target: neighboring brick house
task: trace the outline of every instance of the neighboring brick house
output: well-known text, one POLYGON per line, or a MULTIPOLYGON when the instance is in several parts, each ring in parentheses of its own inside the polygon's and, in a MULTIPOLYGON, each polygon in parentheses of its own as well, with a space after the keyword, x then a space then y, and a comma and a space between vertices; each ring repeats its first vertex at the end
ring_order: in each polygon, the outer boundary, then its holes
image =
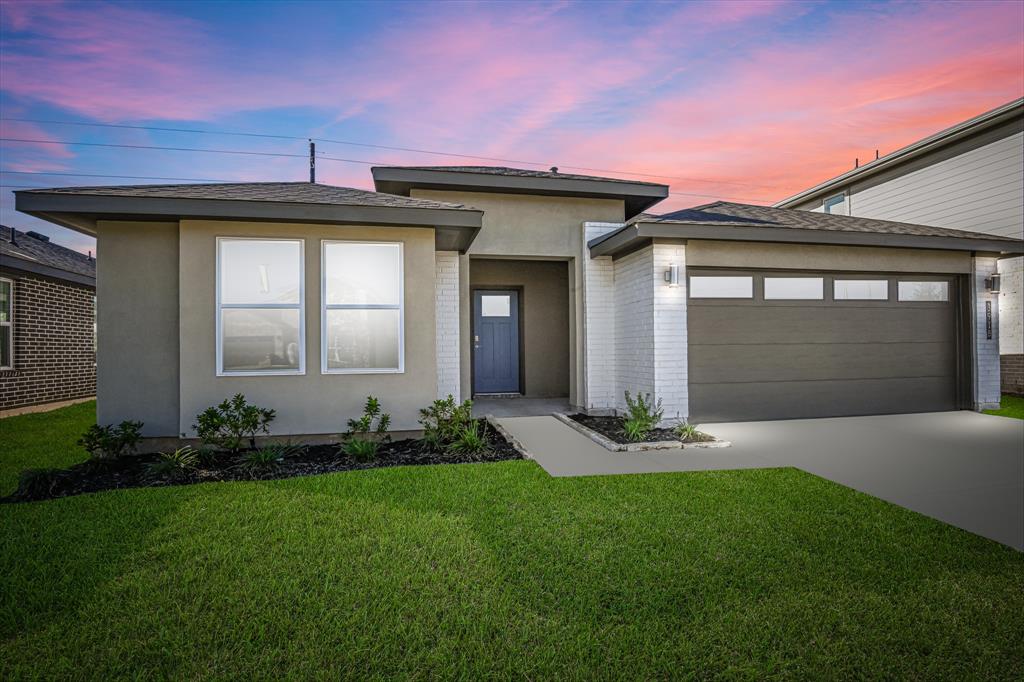
POLYGON ((0 226, 0 411, 90 397, 96 392, 95 258, 52 243, 43 235, 0 226))

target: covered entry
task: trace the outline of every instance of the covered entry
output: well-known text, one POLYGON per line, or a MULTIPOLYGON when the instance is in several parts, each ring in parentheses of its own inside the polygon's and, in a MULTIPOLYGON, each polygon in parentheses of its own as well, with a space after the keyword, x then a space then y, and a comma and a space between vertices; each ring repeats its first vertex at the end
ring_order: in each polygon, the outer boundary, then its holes
POLYGON ((961 373, 957 277, 948 276, 823 273, 819 272, 691 270, 688 277, 689 389, 690 418, 696 422, 759 420, 954 410, 960 407, 958 388, 961 373))

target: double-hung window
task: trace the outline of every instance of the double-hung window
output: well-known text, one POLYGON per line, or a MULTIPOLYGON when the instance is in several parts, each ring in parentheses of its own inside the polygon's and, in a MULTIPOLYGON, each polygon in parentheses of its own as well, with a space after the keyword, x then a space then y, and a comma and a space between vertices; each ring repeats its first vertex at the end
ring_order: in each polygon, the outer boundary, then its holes
POLYGON ((217 239, 217 375, 246 375, 303 374, 305 370, 305 358, 303 262, 303 244, 302 240, 222 237, 217 239))
POLYGON ((13 318, 14 308, 13 303, 14 285, 12 280, 0 278, 0 370, 13 369, 14 332, 13 325, 13 318))
POLYGON ((404 371, 403 249, 401 243, 393 242, 326 241, 322 241, 322 297, 321 324, 322 372, 345 374, 374 373, 399 373, 404 371))

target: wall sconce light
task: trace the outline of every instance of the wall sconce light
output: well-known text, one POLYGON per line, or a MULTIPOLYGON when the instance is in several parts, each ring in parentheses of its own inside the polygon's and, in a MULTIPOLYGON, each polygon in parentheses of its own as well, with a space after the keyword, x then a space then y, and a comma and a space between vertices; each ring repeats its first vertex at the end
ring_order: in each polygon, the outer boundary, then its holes
POLYGON ((989 278, 985 279, 985 287, 990 293, 994 294, 998 294, 1000 291, 1000 279, 1001 279, 999 274, 992 274, 989 278))
POLYGON ((664 278, 670 287, 675 287, 679 286, 680 280, 680 265, 673 264, 665 271, 664 278))

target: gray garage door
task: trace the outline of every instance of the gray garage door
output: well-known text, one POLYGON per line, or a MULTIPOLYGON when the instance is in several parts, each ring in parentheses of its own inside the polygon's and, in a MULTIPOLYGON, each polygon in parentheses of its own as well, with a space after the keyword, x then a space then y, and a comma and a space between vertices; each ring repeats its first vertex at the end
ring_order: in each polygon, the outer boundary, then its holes
POLYGON ((690 270, 688 285, 689 388, 691 420, 701 422, 799 418, 949 410, 957 408, 958 345, 956 279, 948 277, 854 274, 690 270))

